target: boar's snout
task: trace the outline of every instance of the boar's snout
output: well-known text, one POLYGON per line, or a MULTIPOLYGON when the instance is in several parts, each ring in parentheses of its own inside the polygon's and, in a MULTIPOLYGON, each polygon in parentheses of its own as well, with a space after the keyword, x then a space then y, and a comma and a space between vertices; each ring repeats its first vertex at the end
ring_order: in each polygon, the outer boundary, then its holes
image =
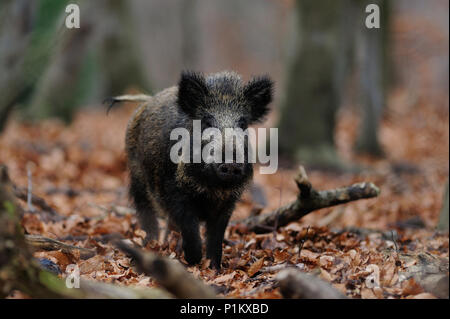
POLYGON ((220 179, 226 181, 236 180, 240 180, 245 177, 244 176, 244 164, 242 163, 223 163, 215 165, 215 169, 217 174, 220 179))

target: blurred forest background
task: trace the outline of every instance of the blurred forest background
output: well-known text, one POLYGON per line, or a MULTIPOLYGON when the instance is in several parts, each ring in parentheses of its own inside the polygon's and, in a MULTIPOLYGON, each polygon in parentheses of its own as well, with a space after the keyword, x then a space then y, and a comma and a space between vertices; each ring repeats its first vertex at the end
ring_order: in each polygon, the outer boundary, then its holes
MULTIPOLYGON (((95 216, 100 210, 86 202, 105 205, 112 202, 126 206, 126 169, 123 148, 126 123, 136 104, 118 106, 107 116, 102 102, 106 97, 139 92, 153 94, 176 83, 183 68, 210 73, 232 69, 248 80, 252 75, 269 74, 276 82, 274 110, 263 127, 279 127, 279 145, 284 169, 274 176, 255 176, 255 182, 265 190, 266 197, 252 200, 265 207, 273 209, 295 197, 296 189, 291 177, 292 163, 302 163, 314 170, 310 177, 318 187, 332 187, 369 178, 377 183, 382 192, 379 198, 342 209, 328 210, 306 218, 302 225, 388 229, 403 229, 413 225, 430 230, 439 224, 441 229, 448 229, 448 185, 449 163, 449 2, 445 0, 226 0, 186 0, 182 1, 110 0, 83 1, 53 0, 1 0, 0 8, 0 163, 6 163, 16 184, 27 185, 27 171, 33 176, 36 192, 47 195, 48 200, 63 215, 95 216), (63 25, 66 17, 65 6, 70 3, 78 3, 81 10, 81 28, 69 30, 63 25), (373 3, 379 5, 381 17, 380 29, 365 28, 366 6, 373 3), (401 221, 408 221, 410 226, 399 226, 401 221), (107 193, 112 189, 119 189, 119 193, 107 193)), ((49 229, 28 218, 24 223, 27 231, 62 237, 56 228, 49 229)), ((253 204, 243 201, 235 213, 236 218, 248 215, 253 204)), ((440 242, 440 255, 448 257, 448 238, 440 242)), ((431 233, 404 235, 430 239, 435 235, 431 233)))
POLYGON ((270 74, 277 82, 275 106, 278 120, 272 123, 280 127, 280 146, 282 153, 305 162, 333 166, 342 165, 335 151, 336 114, 341 106, 349 106, 362 116, 355 148, 359 152, 381 156, 383 152, 377 133, 381 117, 389 107, 391 93, 401 86, 413 101, 423 99, 439 108, 448 109, 448 2, 439 0, 425 1, 386 0, 300 1, 212 1, 192 0, 180 1, 108 0, 75 2, 81 6, 81 28, 70 30, 63 25, 67 14, 64 9, 71 1, 42 0, 38 1, 2 1, 0 8, 1 38, 0 47, 1 75, 0 130, 4 127, 9 114, 15 108, 23 119, 35 121, 46 117, 57 117, 69 123, 79 107, 98 107, 105 97, 122 94, 133 89, 152 94, 177 82, 181 69, 199 70, 207 73, 227 69, 236 70, 246 78, 263 73, 270 74), (376 3, 381 9, 381 29, 365 28, 366 5, 376 3), (407 39, 401 35, 407 29, 407 39))

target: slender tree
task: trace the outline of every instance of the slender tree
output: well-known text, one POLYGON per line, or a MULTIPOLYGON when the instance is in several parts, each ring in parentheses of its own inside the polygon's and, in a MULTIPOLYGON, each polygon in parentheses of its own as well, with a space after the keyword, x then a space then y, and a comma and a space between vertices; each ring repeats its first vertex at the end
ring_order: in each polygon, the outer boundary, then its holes
POLYGON ((295 52, 288 66, 287 89, 282 105, 279 124, 280 136, 280 152, 308 164, 342 168, 343 166, 336 152, 334 140, 336 111, 342 102, 348 79, 354 70, 358 71, 359 84, 357 89, 362 120, 360 125, 356 147, 357 151, 377 155, 383 154, 377 136, 378 128, 385 102, 385 97, 388 84, 388 57, 389 13, 388 0, 369 1, 365 0, 320 1, 298 0, 295 7, 297 18, 295 37, 291 42, 296 43, 295 52), (364 23, 367 15, 365 7, 373 2, 380 7, 380 29, 368 29, 364 23))
POLYGON ((0 2, 0 93, 2 97, 0 100, 0 133, 5 125, 9 115, 17 102, 27 91, 25 65, 25 54, 30 42, 37 5, 36 1, 28 0, 10 0, 0 2))
POLYGON ((286 95, 282 104, 279 126, 280 139, 279 144, 281 152, 298 159, 307 164, 318 164, 330 166, 335 166, 338 160, 334 145, 335 115, 339 102, 338 88, 335 81, 337 56, 340 44, 338 39, 340 16, 344 2, 329 0, 320 1, 310 0, 296 1, 297 27, 298 31, 293 33, 300 39, 293 39, 297 44, 293 58, 289 65, 286 95))
POLYGON ((383 153, 377 134, 380 121, 384 107, 389 80, 388 71, 388 54, 389 18, 389 3, 385 0, 363 0, 358 2, 361 14, 361 27, 358 28, 357 45, 358 54, 357 63, 359 67, 359 77, 361 85, 360 90, 360 99, 362 119, 356 145, 356 150, 361 153, 367 153, 372 155, 381 156, 383 153), (380 28, 367 28, 364 24, 366 14, 365 9, 368 4, 376 4, 380 10, 380 28))

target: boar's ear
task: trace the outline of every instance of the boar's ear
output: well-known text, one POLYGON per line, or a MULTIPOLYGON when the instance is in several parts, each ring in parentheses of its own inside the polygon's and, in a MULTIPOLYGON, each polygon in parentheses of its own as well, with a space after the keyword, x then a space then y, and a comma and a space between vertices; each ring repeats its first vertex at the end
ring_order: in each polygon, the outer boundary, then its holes
POLYGON ((204 76, 200 73, 185 71, 183 71, 178 86, 178 98, 177 102, 182 111, 191 116, 195 116, 196 110, 204 104, 205 98, 209 93, 205 80, 204 76))
POLYGON ((251 108, 250 112, 251 116, 250 121, 252 123, 258 122, 263 120, 265 116, 270 110, 268 104, 272 101, 273 89, 273 83, 268 76, 264 76, 260 77, 254 78, 246 84, 243 90, 244 96, 248 103, 251 108))

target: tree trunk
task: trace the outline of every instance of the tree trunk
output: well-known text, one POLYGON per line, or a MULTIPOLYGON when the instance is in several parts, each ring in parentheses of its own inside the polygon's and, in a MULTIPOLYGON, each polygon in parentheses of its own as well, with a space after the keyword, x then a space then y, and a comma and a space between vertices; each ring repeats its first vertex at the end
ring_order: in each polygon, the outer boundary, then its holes
POLYGON ((197 70, 198 66, 199 46, 199 31, 197 28, 198 18, 196 17, 198 1, 196 0, 185 0, 181 2, 180 18, 182 29, 182 50, 183 68, 186 69, 197 70))
POLYGON ((377 156, 381 156, 383 152, 378 140, 377 134, 380 121, 386 98, 385 99, 388 78, 386 74, 387 56, 387 35, 389 34, 388 13, 389 11, 387 1, 382 0, 372 1, 365 0, 360 2, 361 21, 365 21, 365 7, 370 3, 377 4, 380 8, 380 28, 366 28, 364 22, 358 30, 358 53, 359 75, 361 86, 361 94, 362 120, 360 125, 358 139, 356 145, 356 150, 361 153, 365 153, 377 156))
POLYGON ((127 88, 132 86, 146 92, 150 92, 150 86, 146 77, 138 49, 138 43, 134 40, 136 37, 136 31, 134 27, 133 17, 130 13, 129 2, 122 0, 107 0, 101 2, 102 18, 103 27, 100 38, 99 61, 101 69, 102 77, 101 81, 103 86, 102 90, 103 97, 123 94, 127 88))
POLYGON ((338 38, 340 17, 344 2, 329 0, 324 1, 306 0, 297 0, 296 5, 296 11, 298 16, 299 42, 288 72, 287 88, 286 95, 282 104, 279 126, 280 138, 280 152, 309 164, 329 165, 334 166, 338 160, 334 145, 335 115, 339 102, 339 98, 335 80, 336 72, 336 50, 339 44, 338 38))
MULTIPOLYGON (((56 43, 55 48, 49 48, 45 51, 50 52, 52 58, 48 66, 39 72, 43 74, 37 85, 26 114, 28 118, 32 120, 54 116, 61 118, 67 122, 71 120, 76 109, 91 98, 102 98, 123 93, 128 87, 133 86, 146 91, 150 90, 138 52, 133 21, 126 1, 120 0, 84 2, 80 7, 80 29, 67 29, 62 25, 67 14, 64 10, 59 10, 59 18, 56 30, 60 29, 58 34, 51 34, 52 38, 56 43)), ((56 6, 51 2, 51 7, 56 6)))
POLYGON ((12 1, 10 0, 0 4, 1 14, 0 21, 2 21, 0 28, 0 93, 2 97, 0 100, 0 133, 6 124, 8 117, 18 100, 24 92, 26 75, 24 71, 24 65, 25 53, 29 44, 32 30, 34 17, 36 12, 36 1, 30 0, 20 0, 12 1))
POLYGON ((91 40, 96 20, 94 11, 91 5, 80 6, 80 29, 68 29, 64 26, 66 14, 62 9, 59 14, 54 28, 59 31, 54 34, 56 42, 56 48, 50 48, 50 59, 48 67, 44 70, 40 80, 37 84, 27 112, 27 117, 32 120, 40 119, 53 116, 59 117, 66 121, 70 121, 75 109, 80 101, 81 92, 77 90, 80 77, 88 50, 89 42, 91 40))

